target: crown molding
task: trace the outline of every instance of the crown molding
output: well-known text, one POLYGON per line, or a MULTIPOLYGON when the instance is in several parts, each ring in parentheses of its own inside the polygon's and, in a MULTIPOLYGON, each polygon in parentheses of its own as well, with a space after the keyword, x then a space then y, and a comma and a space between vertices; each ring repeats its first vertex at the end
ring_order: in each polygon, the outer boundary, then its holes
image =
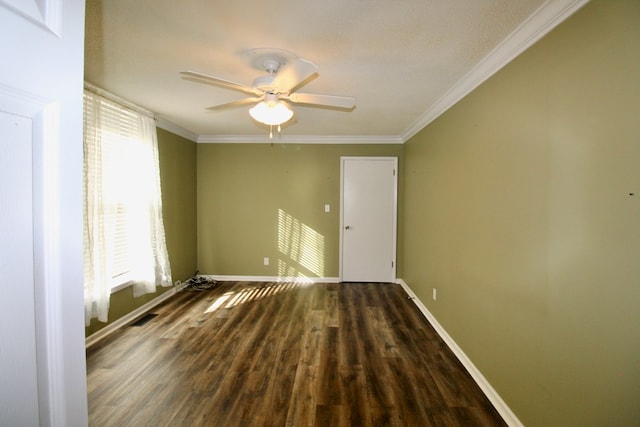
POLYGON ((257 143, 312 144, 401 144, 404 142, 400 136, 392 135, 291 135, 286 135, 280 134, 271 139, 266 135, 200 135, 197 139, 197 143, 257 143))
POLYGON ((502 42, 485 57, 469 72, 429 109, 404 131, 401 137, 403 143, 407 141, 485 81, 501 69, 587 3, 590 0, 549 0, 541 6, 524 22, 518 27, 502 42))
POLYGON ((156 117, 154 112, 138 105, 120 96, 96 86, 91 83, 84 81, 84 89, 97 95, 102 97, 127 109, 134 111, 139 114, 155 119, 156 117))
POLYGON ((268 134, 260 135, 200 135, 183 128, 159 116, 155 116, 157 126, 163 129, 198 143, 268 143, 291 144, 403 144, 518 56, 586 4, 590 0, 547 0, 505 39, 464 76, 426 111, 399 135, 298 135, 280 134, 269 140, 268 134))
POLYGON ((156 115, 155 115, 156 126, 189 140, 194 142, 198 142, 199 135, 175 124, 164 118, 156 115))

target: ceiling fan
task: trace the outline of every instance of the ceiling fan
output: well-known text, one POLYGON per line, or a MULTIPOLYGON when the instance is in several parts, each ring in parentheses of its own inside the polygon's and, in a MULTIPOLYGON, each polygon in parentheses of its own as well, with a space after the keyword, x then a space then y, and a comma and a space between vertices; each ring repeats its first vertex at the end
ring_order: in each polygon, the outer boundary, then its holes
POLYGON ((290 120, 293 114, 288 104, 299 104, 312 107, 320 107, 344 110, 351 110, 355 107, 356 99, 352 97, 304 93, 297 92, 297 90, 317 75, 318 67, 310 61, 300 58, 290 52, 279 49, 260 48, 249 51, 252 61, 252 67, 268 73, 255 79, 251 86, 241 84, 217 77, 194 71, 181 71, 180 73, 184 79, 200 83, 208 84, 238 91, 252 96, 211 107, 207 110, 217 110, 252 104, 256 105, 249 110, 250 115, 257 121, 270 126, 277 126, 280 132, 280 125, 290 120))

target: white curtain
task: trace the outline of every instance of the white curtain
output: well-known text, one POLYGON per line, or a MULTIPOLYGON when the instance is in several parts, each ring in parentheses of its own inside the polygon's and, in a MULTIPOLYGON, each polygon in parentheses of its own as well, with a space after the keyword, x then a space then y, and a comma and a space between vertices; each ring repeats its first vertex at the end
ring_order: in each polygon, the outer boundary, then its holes
POLYGON ((103 322, 107 321, 111 289, 117 281, 113 278, 126 269, 126 280, 132 282, 134 297, 155 291, 157 286, 170 286, 172 282, 163 224, 158 151, 155 123, 152 117, 135 111, 85 89, 84 136, 84 259, 85 321, 87 325, 94 316, 103 322))

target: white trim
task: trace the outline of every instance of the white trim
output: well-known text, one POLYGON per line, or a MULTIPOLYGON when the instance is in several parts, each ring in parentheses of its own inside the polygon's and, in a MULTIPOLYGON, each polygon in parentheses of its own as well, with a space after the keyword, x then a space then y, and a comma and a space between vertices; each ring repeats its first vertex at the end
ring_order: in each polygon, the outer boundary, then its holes
POLYGON ((134 282, 131 280, 127 280, 127 281, 111 287, 110 294, 112 294, 131 286, 133 286, 134 282))
POLYGON ((340 283, 340 279, 337 277, 302 277, 296 276, 292 277, 280 276, 251 276, 229 275, 199 275, 199 276, 218 281, 237 281, 258 282, 295 283, 340 283))
POLYGON ((34 156, 33 187, 34 211, 38 214, 34 216, 36 239, 41 246, 34 256, 34 273, 36 274, 37 340, 39 344, 38 353, 38 366, 46 380, 39 385, 40 389, 39 396, 43 404, 40 410, 42 418, 55 422, 65 423, 68 417, 64 409, 66 405, 65 384, 65 364, 63 303, 64 287, 62 280, 63 261, 62 254, 63 247, 59 244, 62 234, 60 214, 65 213, 60 203, 64 198, 61 193, 63 178, 60 170, 62 149, 59 126, 60 120, 60 104, 56 102, 47 105, 39 116, 33 120, 34 130, 34 156))
POLYGON ((16 114, 32 119, 38 115, 47 105, 50 101, 43 97, 0 83, 0 111, 10 112, 16 114))
POLYGON ((522 423, 490 384, 488 381, 453 339, 439 323, 422 302, 402 279, 397 279, 396 283, 400 284, 431 325, 467 370, 478 385, 508 425, 514 427, 523 427, 522 423))
POLYGON ((198 142, 199 136, 197 134, 177 125, 170 121, 162 117, 156 115, 155 118, 156 126, 162 129, 177 135, 194 142, 198 142))
MULTIPOLYGON (((518 56, 586 4, 590 0, 547 0, 519 26, 466 74, 426 111, 398 135, 297 135, 282 133, 269 140, 268 133, 253 135, 200 135, 175 124, 164 118, 156 116, 156 123, 158 127, 198 143, 283 143, 306 144, 403 144, 518 56)), ((111 99, 153 116, 153 113, 105 91, 85 82, 85 87, 111 99)))
POLYGON ((269 139, 268 133, 258 135, 200 135, 197 139, 197 143, 270 143, 317 144, 401 144, 404 142, 400 136, 392 135, 292 135, 284 133, 279 135, 274 135, 274 139, 269 139))
MULTIPOLYGON (((176 286, 143 305, 128 313, 110 324, 90 335, 85 340, 85 347, 90 347, 106 337, 121 327, 126 325, 140 316, 179 292, 187 286, 186 282, 177 282, 176 286)), ((218 281, 236 281, 259 282, 294 283, 340 283, 339 278, 335 277, 310 278, 304 277, 257 276, 215 275, 200 275, 198 276, 218 281)))
MULTIPOLYGON (((466 369, 508 425, 514 427, 524 427, 521 422, 478 369, 435 318, 402 278, 397 278, 395 283, 400 284, 431 325, 466 369)), ((87 348, 95 344, 121 327, 129 323, 182 290, 186 285, 185 281, 152 300, 91 335, 86 338, 85 344, 87 348)), ((280 283, 340 283, 340 279, 336 277, 310 278, 300 277, 258 276, 219 275, 199 275, 217 281, 275 282, 280 283)))
MULTIPOLYGON (((76 403, 67 391, 78 385, 65 369, 66 357, 84 362, 84 354, 76 352, 75 345, 65 347, 65 343, 76 344, 65 320, 64 298, 76 283, 63 283, 62 276, 70 272, 65 269, 63 252, 68 246, 73 247, 73 237, 62 246, 62 219, 65 213, 61 189, 70 182, 63 174, 61 168, 61 154, 60 101, 50 100, 38 95, 0 83, 0 111, 28 118, 32 124, 32 188, 33 264, 33 275, 35 319, 34 328, 40 420, 44 423, 52 425, 66 425, 69 418, 67 410, 68 402, 76 403)), ((86 396, 86 390, 77 390, 86 396)))
POLYGON ((121 107, 129 109, 141 114, 155 119, 155 114, 151 111, 135 104, 117 95, 100 88, 90 83, 85 81, 84 86, 85 90, 86 90, 120 105, 121 107))
MULTIPOLYGON (((284 132, 270 140, 266 131, 263 135, 198 135, 185 130, 186 134, 178 134, 199 143, 286 143, 309 144, 403 144, 501 69, 586 4, 590 0, 548 0, 531 15, 495 48, 477 64, 426 111, 398 135, 291 135, 284 132)), ((175 128, 166 127, 158 122, 159 126, 166 130, 176 133, 175 128)))
POLYGON ((121 327, 126 325, 140 316, 179 292, 186 286, 186 284, 177 282, 175 286, 157 297, 132 311, 108 325, 85 338, 85 347, 90 347, 109 335, 121 327))
POLYGON ((28 20, 36 25, 49 31, 58 37, 62 37, 62 32, 63 0, 48 0, 44 2, 38 2, 34 1, 28 2, 23 0, 19 1, 0 0, 0 6, 3 6, 28 20))
POLYGON ((531 15, 506 38, 451 88, 430 108, 405 130, 401 136, 402 141, 405 142, 441 115, 523 52, 588 2, 590 0, 548 0, 531 15))

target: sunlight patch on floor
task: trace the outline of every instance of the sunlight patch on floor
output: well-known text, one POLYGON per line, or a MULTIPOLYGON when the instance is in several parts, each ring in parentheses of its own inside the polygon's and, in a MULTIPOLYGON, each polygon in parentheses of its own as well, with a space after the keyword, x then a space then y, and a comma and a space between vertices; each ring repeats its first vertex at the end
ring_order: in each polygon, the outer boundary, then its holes
POLYGON ((281 283, 257 284, 254 286, 250 286, 239 291, 228 291, 216 299, 205 311, 205 313, 212 313, 222 308, 228 309, 250 302, 278 295, 300 287, 308 286, 311 282, 302 280, 300 281, 281 283))

